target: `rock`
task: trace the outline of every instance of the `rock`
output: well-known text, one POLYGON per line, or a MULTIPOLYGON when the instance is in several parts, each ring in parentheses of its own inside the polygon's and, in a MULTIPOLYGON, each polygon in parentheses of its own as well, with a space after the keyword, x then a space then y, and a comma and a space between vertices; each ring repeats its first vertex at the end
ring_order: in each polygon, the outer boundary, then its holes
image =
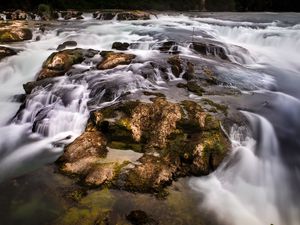
POLYGON ((99 186, 112 181, 117 174, 117 169, 118 164, 112 163, 103 163, 105 164, 100 164, 93 167, 89 172, 85 179, 85 184, 92 186, 99 186))
POLYGON ((223 46, 216 44, 218 43, 208 42, 209 43, 203 42, 193 42, 191 46, 192 49, 201 54, 206 56, 210 56, 217 57, 223 60, 229 60, 228 56, 227 56, 225 48, 223 46))
POLYGON ((88 171, 93 163, 100 157, 101 158, 105 157, 107 152, 106 145, 106 139, 100 132, 96 131, 86 131, 71 144, 67 146, 63 155, 60 159, 61 162, 67 162, 63 165, 62 170, 63 172, 68 173, 82 174, 88 171))
POLYGON ((186 65, 186 69, 182 77, 184 79, 188 81, 189 81, 195 78, 195 75, 194 64, 188 61, 186 65))
POLYGON ((174 76, 178 78, 181 74, 183 71, 183 70, 179 56, 173 56, 168 59, 168 62, 171 66, 171 70, 174 75, 174 76))
POLYGON ((149 20, 150 18, 150 14, 146 12, 137 10, 135 11, 120 11, 122 12, 114 11, 104 11, 102 12, 98 11, 93 13, 93 17, 96 19, 103 20, 111 20, 115 18, 118 20, 149 20))
POLYGON ((142 11, 135 10, 137 11, 133 11, 121 12, 117 14, 117 20, 149 20, 150 18, 150 14, 146 12, 142 11))
POLYGON ((75 41, 68 41, 64 42, 64 43, 59 45, 56 50, 60 51, 61 50, 65 49, 67 47, 76 47, 77 46, 77 42, 75 41))
MULTIPOLYGON (((175 179, 179 177, 194 175, 205 175, 216 169, 225 157, 230 148, 230 144, 220 125, 220 121, 203 107, 201 102, 184 101, 180 103, 172 103, 161 97, 156 97, 151 104, 137 101, 125 102, 96 111, 92 113, 84 134, 66 148, 64 155, 60 159, 62 172, 72 175, 77 175, 83 184, 90 186, 107 186, 135 192, 162 193, 164 188, 175 179), (129 151, 136 151, 137 156, 128 158, 129 151), (113 149, 117 149, 114 157, 108 156, 113 149), (105 158, 106 146, 109 151, 105 158), (101 143, 95 146, 91 143, 101 143), (127 156, 121 158, 122 154, 127 156)), ((223 113, 219 108, 214 114, 223 113)))
POLYGON ((97 66, 98 69, 101 70, 111 69, 114 68, 119 65, 127 65, 131 63, 132 61, 136 56, 132 54, 119 53, 111 52, 101 52, 101 54, 103 58, 102 60, 97 66))
POLYGON ((147 138, 148 146, 150 148, 165 148, 166 144, 167 137, 176 129, 176 122, 181 119, 181 115, 180 108, 178 105, 171 103, 167 101, 163 98, 156 98, 153 104, 145 104, 141 103, 133 110, 132 115, 132 119, 130 123, 132 134, 135 141, 139 141, 143 138, 147 138))
POLYGON ((5 15, 7 20, 26 20, 28 18, 28 14, 25 12, 21 10, 15 10, 17 11, 9 12, 4 12, 4 16, 5 15))
POLYGON ((125 42, 125 43, 118 42, 114 42, 112 46, 112 49, 114 49, 122 51, 128 50, 128 48, 130 45, 129 44, 125 42))
POLYGON ((180 52, 178 49, 178 44, 176 42, 172 41, 166 41, 168 42, 163 42, 160 47, 158 47, 159 50, 164 53, 177 54, 181 53, 180 52))
POLYGON ((10 48, 4 47, 5 46, 0 46, 0 60, 1 60, 6 57, 14 55, 18 54, 17 53, 16 51, 10 48))
POLYGON ((74 18, 75 19, 81 18, 82 14, 82 12, 73 10, 69 10, 65 11, 62 11, 60 12, 62 17, 66 20, 69 20, 74 18))
POLYGON ((150 155, 146 155, 139 160, 139 164, 134 167, 134 168, 129 170, 123 179, 125 189, 130 191, 147 192, 159 192, 164 187, 172 183, 173 177, 177 169, 174 165, 163 158, 150 155))
POLYGON ((7 42, 7 43, 11 42, 15 42, 27 40, 31 40, 33 35, 32 36, 32 31, 24 26, 24 24, 14 23, 13 24, 9 24, 8 26, 1 27, 0 30, 0 43, 3 42, 7 42))
POLYGON ((126 219, 134 225, 158 225, 158 223, 153 219, 148 216, 144 211, 138 210, 133 210, 135 211, 131 211, 126 217, 126 219))
POLYGON ((203 88, 198 85, 196 81, 188 81, 186 86, 188 90, 189 91, 194 93, 195 94, 199 96, 202 96, 205 91, 203 88))
POLYGON ((97 54, 99 52, 91 49, 86 50, 86 49, 75 48, 77 49, 69 49, 57 52, 52 53, 48 58, 43 64, 42 69, 38 74, 37 76, 37 80, 39 80, 51 77, 55 77, 64 75, 67 71, 71 69, 71 67, 75 64, 81 63, 86 58, 90 58, 97 54))
POLYGON ((93 15, 97 17, 94 17, 100 20, 111 20, 116 17, 117 13, 115 12, 103 12, 99 13, 99 11, 97 15, 95 15, 97 14, 93 15))

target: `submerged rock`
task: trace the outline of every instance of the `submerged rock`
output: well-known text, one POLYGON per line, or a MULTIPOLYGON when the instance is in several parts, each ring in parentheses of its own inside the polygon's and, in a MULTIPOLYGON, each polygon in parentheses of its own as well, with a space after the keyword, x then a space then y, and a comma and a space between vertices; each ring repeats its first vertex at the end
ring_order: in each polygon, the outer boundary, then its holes
POLYGON ((158 223, 153 219, 149 217, 146 213, 146 212, 139 210, 133 210, 135 211, 131 211, 126 217, 126 219, 132 223, 134 225, 157 225, 158 223))
POLYGON ((73 65, 76 64, 80 63, 86 59, 84 58, 90 58, 97 54, 99 52, 98 51, 90 49, 86 50, 86 49, 77 48, 75 49, 69 49, 57 52, 52 53, 48 58, 43 64, 42 69, 38 74, 37 76, 37 80, 39 80, 47 78, 60 76, 64 75, 68 70, 70 70, 73 65))
POLYGON ((179 103, 172 103, 161 97, 156 97, 152 103, 134 102, 126 102, 97 111, 92 113, 85 133, 72 144, 66 148, 64 155, 60 158, 62 172, 78 175, 82 183, 91 186, 101 186, 105 185, 130 191, 147 192, 160 192, 176 178, 191 175, 204 175, 216 169, 230 149, 229 141, 221 128, 219 119, 202 108, 197 102, 187 101, 179 103), (118 149, 118 157, 108 157, 96 150, 87 142, 100 143, 99 147, 105 152, 106 147, 118 149), (132 150, 138 152, 133 158, 125 154, 132 150), (88 132, 93 132, 93 138, 87 138, 88 132), (123 154, 128 156, 119 158, 123 154))
POLYGON ((102 61, 97 65, 97 67, 99 70, 103 70, 110 69, 114 68, 119 65, 127 65, 131 63, 132 61, 136 56, 132 54, 119 53, 111 52, 101 52, 101 56, 103 57, 102 61))
POLYGON ((1 60, 6 57, 14 55, 15 55, 18 53, 13 49, 2 46, 0 46, 0 60, 1 60))

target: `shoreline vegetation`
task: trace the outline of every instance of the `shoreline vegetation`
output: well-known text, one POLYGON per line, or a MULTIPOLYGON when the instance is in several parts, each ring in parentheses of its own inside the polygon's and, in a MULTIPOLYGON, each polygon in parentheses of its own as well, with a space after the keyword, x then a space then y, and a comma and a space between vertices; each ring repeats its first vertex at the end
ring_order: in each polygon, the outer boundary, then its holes
POLYGON ((28 11, 38 9, 40 5, 45 5, 56 10, 61 10, 72 9, 85 11, 93 9, 110 9, 133 10, 151 10, 166 11, 170 10, 179 11, 188 11, 192 10, 201 11, 233 11, 246 12, 255 11, 294 12, 300 12, 300 2, 296 0, 288 0, 284 1, 278 0, 174 0, 151 0, 153 1, 138 0, 121 1, 115 0, 108 1, 100 0, 93 0, 89 1, 85 0, 76 0, 72 1, 62 0, 32 0, 22 1, 12 0, 10 1, 6 1, 0 5, 0 10, 13 10, 20 9, 28 11))

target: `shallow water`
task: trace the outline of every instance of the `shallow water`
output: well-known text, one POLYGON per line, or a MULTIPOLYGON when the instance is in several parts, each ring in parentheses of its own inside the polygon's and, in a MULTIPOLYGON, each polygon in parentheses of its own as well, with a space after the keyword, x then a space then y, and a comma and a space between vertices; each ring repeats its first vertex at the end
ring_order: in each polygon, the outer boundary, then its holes
MULTIPOLYGON (((158 90, 166 94, 172 90, 173 84, 181 80, 168 73, 169 82, 164 81, 159 71, 147 79, 142 75, 148 65, 148 61, 158 61, 167 56, 156 49, 159 43, 166 40, 172 40, 178 42, 181 56, 190 58, 200 65, 210 65, 218 75, 218 79, 230 86, 243 91, 243 95, 238 97, 217 97, 221 101, 230 103, 234 107, 253 113, 244 112, 251 126, 247 129, 234 127, 230 133, 232 142, 232 154, 216 172, 206 178, 192 178, 190 186, 186 186, 179 191, 190 193, 189 198, 193 199, 189 205, 203 216, 202 224, 275 224, 296 225, 300 219, 300 200, 297 196, 297 191, 300 187, 300 160, 298 135, 300 131, 300 124, 297 118, 300 111, 300 92, 298 87, 300 83, 300 14, 254 13, 195 13, 177 14, 160 14, 148 21, 134 21, 126 22, 93 20, 90 15, 86 15, 84 22, 62 21, 53 23, 51 29, 42 34, 36 29, 33 36, 41 36, 41 41, 30 41, 13 45, 22 50, 18 55, 7 58, 0 62, 0 176, 2 193, 6 193, 12 184, 11 179, 55 161, 63 151, 63 146, 76 138, 84 130, 90 110, 112 104, 125 98, 125 93, 130 93, 129 98, 143 90, 158 90), (25 108, 14 117, 20 106, 13 96, 24 93, 21 85, 34 79, 44 60, 55 50, 57 46, 67 40, 73 40, 79 43, 77 47, 101 50, 110 50, 114 41, 134 43, 128 51, 137 55, 137 62, 129 66, 123 66, 107 71, 91 71, 100 56, 76 66, 81 72, 75 76, 57 78, 53 84, 37 90, 27 98, 25 108), (190 42, 204 39, 216 41, 224 46, 231 62, 227 62, 211 57, 202 57, 188 49, 190 42)), ((47 187, 51 183, 34 176, 25 176, 19 182, 36 179, 34 185, 24 186, 25 190, 14 188, 9 194, 4 196, 0 209, 4 212, 16 210, 13 206, 15 200, 22 199, 26 202, 25 193, 29 193, 34 202, 33 211, 38 208, 44 213, 48 210, 54 210, 60 202, 50 202, 48 206, 40 207, 44 200, 38 200, 40 195, 47 199, 53 195, 46 193, 35 193, 33 189, 35 185, 42 184, 47 187)), ((41 220, 20 215, 21 220, 16 220, 16 213, 3 213, 2 217, 7 224, 16 224, 23 220, 28 224, 41 224, 41 220)), ((178 96, 178 92, 171 92, 169 97, 175 101, 184 98, 194 98, 195 96, 178 96)), ((45 224, 56 218, 58 214, 64 211, 63 207, 46 218, 45 224)), ((188 224, 200 224, 190 219, 188 224)))

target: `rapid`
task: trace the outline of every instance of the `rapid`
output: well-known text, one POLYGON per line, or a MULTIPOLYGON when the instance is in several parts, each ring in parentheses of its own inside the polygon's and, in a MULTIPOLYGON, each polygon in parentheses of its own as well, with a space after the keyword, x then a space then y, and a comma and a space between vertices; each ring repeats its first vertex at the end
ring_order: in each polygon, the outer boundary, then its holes
MULTIPOLYGON (((168 13, 152 16, 150 21, 103 21, 93 19, 91 15, 84 14, 85 19, 79 23, 75 21, 59 21, 54 23, 52 29, 41 35, 39 30, 35 28, 33 40, 21 43, 10 45, 21 51, 17 55, 4 59, 0 63, 0 182, 25 174, 55 161, 62 153, 65 145, 70 143, 84 131, 91 110, 97 109, 113 104, 126 98, 127 93, 133 95, 140 90, 160 90, 166 93, 170 88, 169 83, 163 80, 159 70, 146 78, 143 74, 149 64, 143 60, 158 60, 161 55, 157 47, 160 43, 170 40, 177 42, 181 55, 212 67, 218 75, 218 79, 243 93, 239 98, 224 97, 224 101, 241 111, 248 122, 248 127, 234 125, 228 132, 232 147, 232 152, 217 170, 205 177, 191 177, 188 185, 196 195, 201 197, 197 207, 216 221, 206 223, 225 225, 251 224, 298 225, 300 220, 300 199, 298 193, 300 186, 300 122, 298 118, 300 114, 300 15, 291 13, 281 14, 271 13, 265 14, 211 13, 168 13), (24 93, 23 84, 34 80, 43 63, 59 44, 69 40, 76 41, 80 48, 103 50, 111 50, 111 44, 116 41, 133 43, 127 51, 139 56, 140 62, 107 71, 91 71, 100 56, 96 56, 89 61, 75 66, 79 72, 74 76, 58 77, 53 84, 41 88, 28 98, 23 105, 18 100, 24 93), (224 47, 230 63, 210 58, 202 58, 188 48, 192 41, 203 40, 220 44, 224 47), (39 35, 42 37, 39 41, 33 41, 39 35)), ((170 82, 177 82, 182 78, 175 78, 169 70, 168 74, 170 82)), ((175 101, 181 97, 171 94, 175 101)), ((191 94, 190 98, 199 98, 191 94)))

